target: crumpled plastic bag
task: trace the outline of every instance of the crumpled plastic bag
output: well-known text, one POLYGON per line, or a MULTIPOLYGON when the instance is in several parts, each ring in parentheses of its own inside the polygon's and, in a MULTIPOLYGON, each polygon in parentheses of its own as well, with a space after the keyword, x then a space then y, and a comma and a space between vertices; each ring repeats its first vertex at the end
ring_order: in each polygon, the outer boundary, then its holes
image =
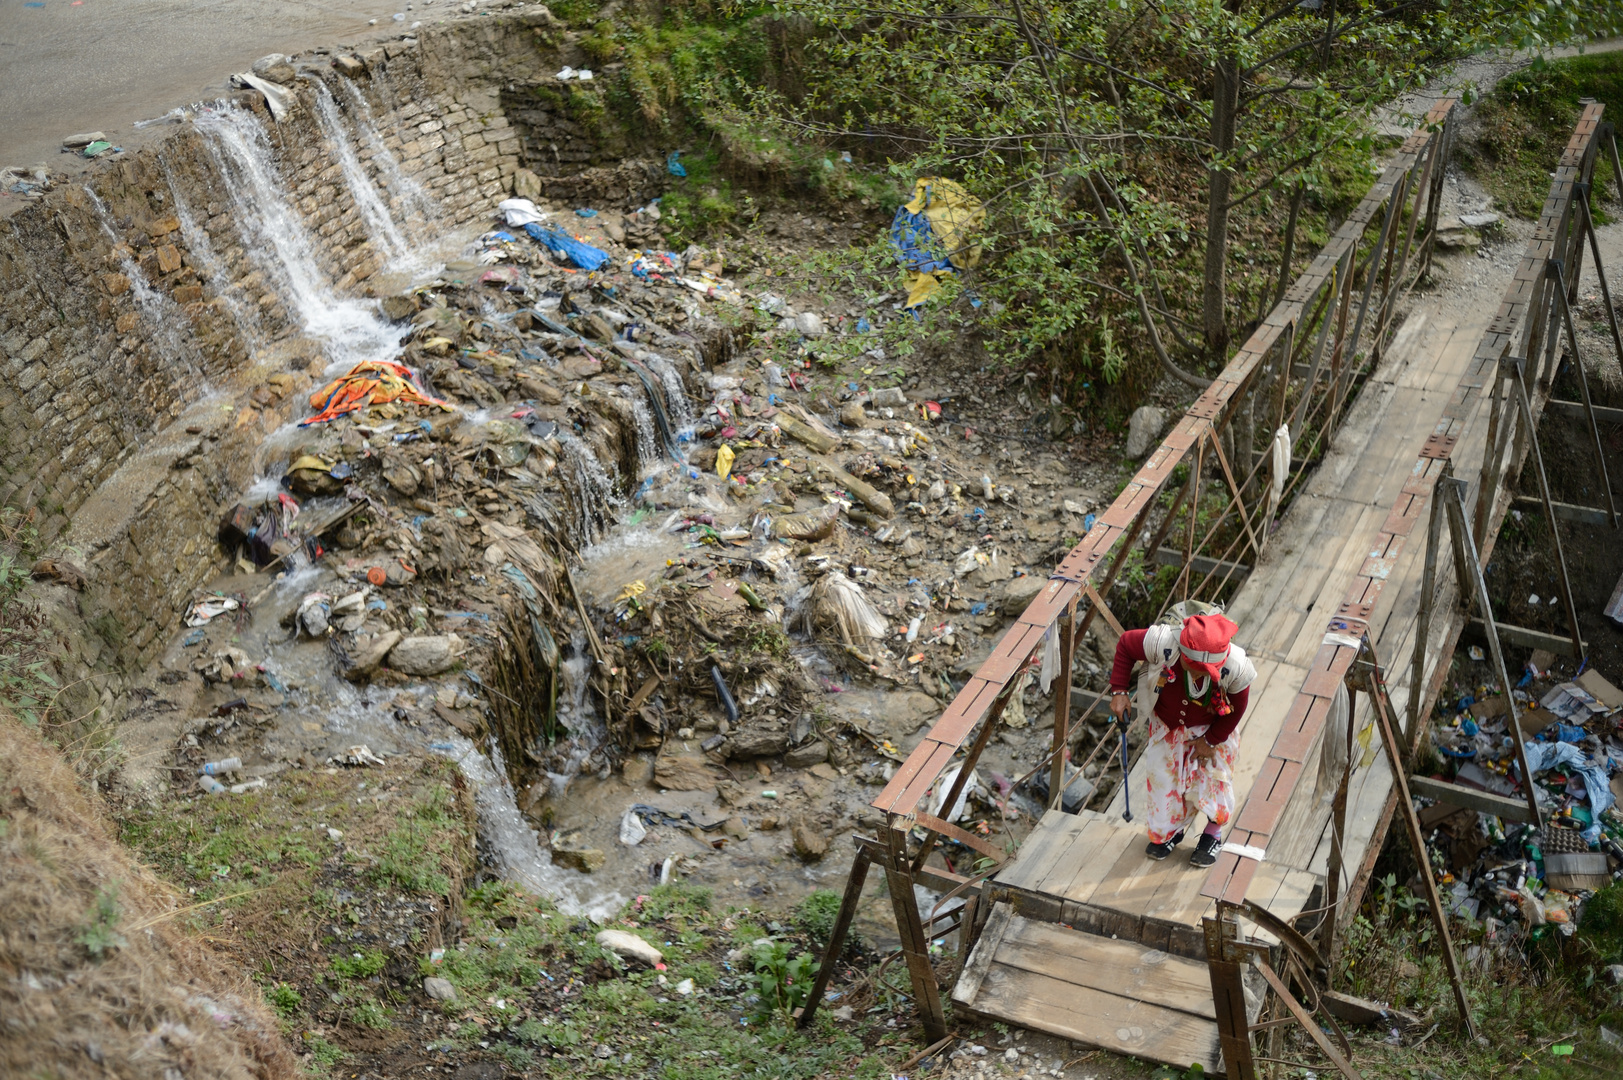
POLYGON ((771 536, 782 539, 817 541, 827 539, 835 530, 840 510, 838 504, 830 504, 816 510, 774 517, 771 522, 771 536))
POLYGON ((835 632, 845 646, 864 651, 872 641, 882 639, 888 632, 888 624, 874 609, 860 586, 842 572, 834 571, 821 578, 813 588, 808 609, 813 631, 835 632))

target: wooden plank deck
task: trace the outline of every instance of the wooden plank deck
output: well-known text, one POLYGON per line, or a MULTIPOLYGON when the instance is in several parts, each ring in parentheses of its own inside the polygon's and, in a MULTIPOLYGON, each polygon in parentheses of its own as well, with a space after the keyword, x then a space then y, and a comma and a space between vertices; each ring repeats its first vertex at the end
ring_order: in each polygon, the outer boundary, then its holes
MULTIPOLYGON (((1269 541, 1263 556, 1228 608, 1241 629, 1236 637, 1259 667, 1243 723, 1235 776, 1236 808, 1281 780, 1279 759, 1272 757, 1279 733, 1294 721, 1291 710, 1319 652, 1325 623, 1365 563, 1395 502, 1413 474, 1417 438, 1434 424, 1471 362, 1492 312, 1452 319, 1426 301, 1417 305, 1350 410, 1334 444, 1269 541)), ((1207 874, 1188 866, 1189 841, 1163 863, 1147 858, 1141 811, 1126 823, 1119 794, 1103 814, 1047 812, 1010 866, 995 876, 994 883, 1058 899, 1070 921, 1181 951, 1199 948, 1200 920, 1214 910, 1214 900, 1201 892, 1207 874)), ((1316 783, 1322 727, 1300 748, 1300 777, 1272 818, 1254 829, 1274 837, 1246 895, 1284 918, 1300 912, 1327 869, 1330 795, 1316 783)), ((1390 570, 1389 609, 1376 613, 1377 646, 1388 665, 1408 664, 1419 598, 1419 547, 1390 570)), ((1392 785, 1384 756, 1356 771, 1349 793, 1347 875, 1359 864, 1392 785)), ((1467 423, 1452 458, 1461 469, 1474 469, 1481 461, 1484 424, 1467 423)), ((1141 761, 1132 769, 1131 792, 1141 807, 1146 778, 1141 761)), ((1407 683, 1394 677, 1391 696, 1400 712, 1407 706, 1407 683)), ((1364 726, 1367 709, 1360 701, 1354 724, 1364 726)))
POLYGON ((1221 1071, 1218 1033, 1209 974, 1205 964, 1127 941, 1113 941, 1014 914, 1007 903, 997 903, 967 968, 952 995, 958 1008, 1000 1019, 1018 1017, 1022 1024, 1120 1053, 1182 1067, 1199 1062, 1211 1076, 1221 1071))

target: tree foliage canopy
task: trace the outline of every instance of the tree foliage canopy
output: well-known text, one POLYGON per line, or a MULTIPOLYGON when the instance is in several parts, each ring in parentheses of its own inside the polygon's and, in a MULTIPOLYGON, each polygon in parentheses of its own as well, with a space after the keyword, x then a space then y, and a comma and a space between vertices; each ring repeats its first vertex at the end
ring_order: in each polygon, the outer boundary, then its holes
POLYGON ((1209 331, 1216 275, 1216 318, 1230 327, 1266 310, 1277 269, 1278 195, 1301 184, 1325 197, 1344 184, 1355 200, 1369 180, 1371 113, 1428 80, 1448 61, 1493 44, 1539 47, 1611 27, 1618 14, 1565 1, 1458 5, 1442 0, 1316 0, 1316 4, 1196 0, 771 0, 777 15, 809 22, 802 97, 757 90, 754 110, 809 137, 834 142, 904 175, 942 175, 959 181, 985 201, 990 212, 983 242, 990 255, 973 284, 996 301, 1010 359, 1042 358, 1113 380, 1122 373, 1124 352, 1107 346, 1111 321, 1126 325, 1135 352, 1159 355, 1164 365, 1220 363, 1222 340, 1203 333, 1202 288, 1209 331))

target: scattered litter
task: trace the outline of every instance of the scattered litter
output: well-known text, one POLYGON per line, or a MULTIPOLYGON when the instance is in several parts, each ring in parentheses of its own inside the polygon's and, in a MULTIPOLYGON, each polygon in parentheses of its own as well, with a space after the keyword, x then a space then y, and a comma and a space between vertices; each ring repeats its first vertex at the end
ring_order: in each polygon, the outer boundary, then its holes
POLYGON ((241 605, 237 599, 229 597, 211 597, 194 603, 191 613, 186 620, 188 627, 199 627, 221 614, 238 610, 241 605))
POLYGON ((370 766, 381 766, 385 764, 384 759, 373 753, 365 744, 349 746, 343 755, 337 755, 329 759, 333 764, 361 767, 370 766))

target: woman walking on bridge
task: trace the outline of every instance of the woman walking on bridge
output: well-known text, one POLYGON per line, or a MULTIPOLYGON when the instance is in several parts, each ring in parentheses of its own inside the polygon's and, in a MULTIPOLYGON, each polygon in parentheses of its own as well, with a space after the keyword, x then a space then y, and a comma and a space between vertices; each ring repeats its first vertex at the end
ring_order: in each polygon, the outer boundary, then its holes
POLYGON ((1110 679, 1112 717, 1124 727, 1129 723, 1130 679, 1135 662, 1149 663, 1141 687, 1155 698, 1149 717, 1149 740, 1144 753, 1147 774, 1149 857, 1163 861, 1183 839, 1194 808, 1209 819, 1189 860, 1196 867, 1212 866, 1222 842, 1222 829, 1234 812, 1232 772, 1237 752, 1237 727, 1247 707, 1250 685, 1257 673, 1241 648, 1230 640, 1238 627, 1223 615, 1194 614, 1173 625, 1157 625, 1124 633, 1117 643, 1110 679))

